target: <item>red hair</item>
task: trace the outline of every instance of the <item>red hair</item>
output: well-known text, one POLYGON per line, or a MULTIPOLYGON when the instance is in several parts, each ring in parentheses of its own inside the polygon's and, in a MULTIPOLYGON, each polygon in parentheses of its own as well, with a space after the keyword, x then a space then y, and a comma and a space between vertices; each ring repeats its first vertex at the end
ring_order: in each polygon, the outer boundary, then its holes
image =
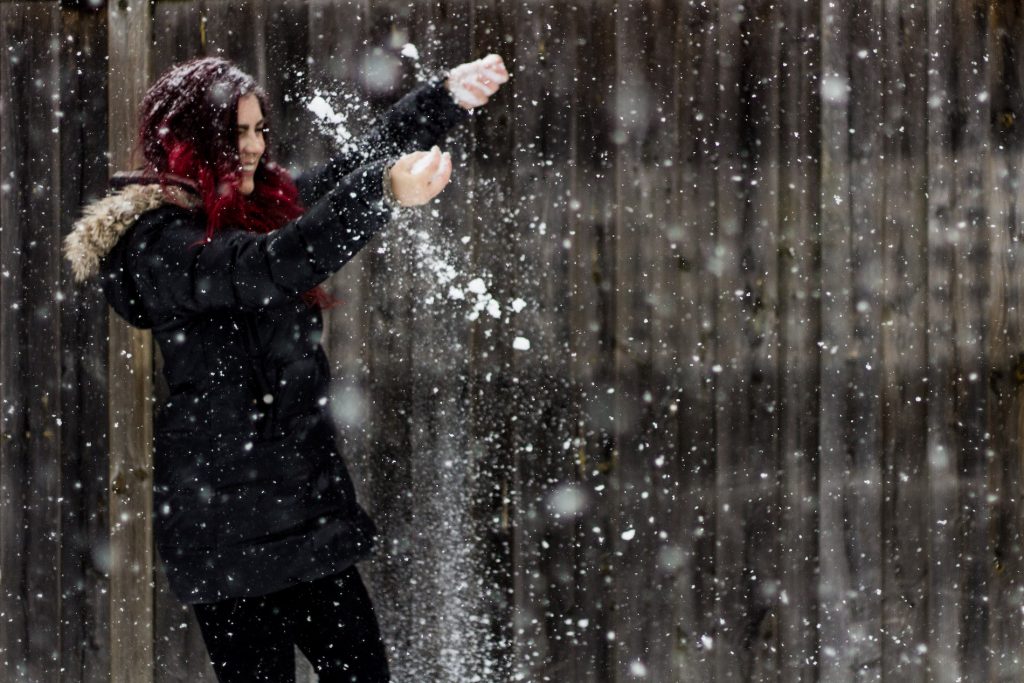
MULTIPOLYGON (((256 95, 265 117, 269 111, 266 95, 251 77, 227 60, 216 57, 194 59, 175 66, 164 73, 147 92, 140 106, 138 144, 147 163, 147 170, 161 176, 174 175, 190 179, 198 190, 206 217, 206 238, 210 239, 223 229, 237 228, 256 233, 268 233, 299 217, 304 211, 296 186, 287 172, 271 160, 268 149, 261 157, 254 176, 254 190, 248 195, 241 194, 237 132, 237 108, 239 99, 250 94, 256 95)), ((328 307, 337 303, 319 286, 302 295, 309 306, 328 307)))

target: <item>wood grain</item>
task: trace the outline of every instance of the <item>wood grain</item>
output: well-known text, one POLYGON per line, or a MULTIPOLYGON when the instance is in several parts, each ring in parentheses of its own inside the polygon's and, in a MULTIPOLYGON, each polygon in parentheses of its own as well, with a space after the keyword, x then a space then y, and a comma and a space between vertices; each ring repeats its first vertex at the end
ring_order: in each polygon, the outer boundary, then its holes
MULTIPOLYGON (((118 387, 109 397, 110 491, 111 550, 110 554, 111 680, 115 683, 145 683, 153 680, 153 545, 151 520, 152 500, 152 403, 153 347, 150 332, 133 328, 116 316, 110 316, 108 350, 109 387, 118 387)), ((138 104, 151 79, 148 34, 151 23, 150 3, 139 0, 129 0, 108 4, 108 130, 111 172, 132 167, 138 104)))

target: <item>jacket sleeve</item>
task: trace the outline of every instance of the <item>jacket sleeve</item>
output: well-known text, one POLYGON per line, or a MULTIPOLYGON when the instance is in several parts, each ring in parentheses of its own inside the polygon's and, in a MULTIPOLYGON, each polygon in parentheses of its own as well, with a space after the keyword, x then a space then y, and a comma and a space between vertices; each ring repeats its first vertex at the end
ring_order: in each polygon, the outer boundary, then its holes
POLYGON ((178 212, 173 219, 140 217, 124 257, 144 305, 155 324, 193 314, 220 309, 258 310, 282 305, 325 280, 354 256, 384 225, 390 213, 382 204, 381 176, 385 162, 369 164, 348 175, 299 218, 268 234, 256 234, 241 230, 226 230, 206 241, 202 222, 178 212))
POLYGON ((354 168, 369 162, 398 156, 412 151, 428 149, 439 142, 450 128, 469 117, 468 113, 455 102, 443 84, 444 77, 439 76, 417 87, 392 106, 370 131, 346 152, 338 154, 325 164, 299 175, 296 180, 302 201, 309 206, 354 168))

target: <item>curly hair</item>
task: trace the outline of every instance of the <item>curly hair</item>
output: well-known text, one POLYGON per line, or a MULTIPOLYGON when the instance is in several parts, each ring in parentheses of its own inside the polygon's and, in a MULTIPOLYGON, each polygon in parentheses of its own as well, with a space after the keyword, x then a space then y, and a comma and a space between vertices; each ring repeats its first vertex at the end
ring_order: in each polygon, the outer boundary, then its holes
MULTIPOLYGON (((261 157, 254 176, 254 190, 248 195, 241 193, 237 132, 237 111, 239 99, 250 94, 255 95, 266 118, 269 112, 267 96, 252 77, 227 60, 218 56, 193 59, 169 68, 149 89, 141 102, 139 114, 138 145, 146 161, 146 170, 163 178, 170 175, 183 177, 193 182, 198 190, 206 217, 206 238, 210 239, 223 229, 233 228, 266 234, 303 214, 296 186, 287 172, 271 160, 267 135, 268 151, 261 157)), ((327 306, 335 303, 319 286, 302 296, 311 305, 327 306)))

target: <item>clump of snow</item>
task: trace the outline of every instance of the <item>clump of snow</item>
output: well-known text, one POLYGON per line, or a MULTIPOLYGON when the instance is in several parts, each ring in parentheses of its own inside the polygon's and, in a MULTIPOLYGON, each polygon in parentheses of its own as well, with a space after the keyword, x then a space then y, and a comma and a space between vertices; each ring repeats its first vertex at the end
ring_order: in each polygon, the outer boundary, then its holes
POLYGON ((357 112, 361 111, 359 107, 345 106, 346 102, 358 101, 354 95, 345 95, 339 92, 332 92, 316 90, 313 97, 305 101, 306 109, 313 113, 321 130, 332 138, 339 151, 345 153, 350 153, 358 151, 354 137, 349 127, 350 121, 357 112), (326 97, 332 97, 336 102, 333 106, 326 97))
POLYGON ((312 99, 307 102, 307 108, 316 116, 320 119, 332 123, 337 123, 343 121, 344 117, 333 110, 333 109, 321 95, 317 94, 312 99))
POLYGON ((401 51, 402 56, 409 58, 413 60, 418 61, 420 56, 418 48, 414 44, 410 43, 406 43, 406 44, 402 46, 401 51))
POLYGON ((648 670, 645 664, 637 659, 630 663, 630 673, 635 677, 642 678, 648 676, 648 670))

